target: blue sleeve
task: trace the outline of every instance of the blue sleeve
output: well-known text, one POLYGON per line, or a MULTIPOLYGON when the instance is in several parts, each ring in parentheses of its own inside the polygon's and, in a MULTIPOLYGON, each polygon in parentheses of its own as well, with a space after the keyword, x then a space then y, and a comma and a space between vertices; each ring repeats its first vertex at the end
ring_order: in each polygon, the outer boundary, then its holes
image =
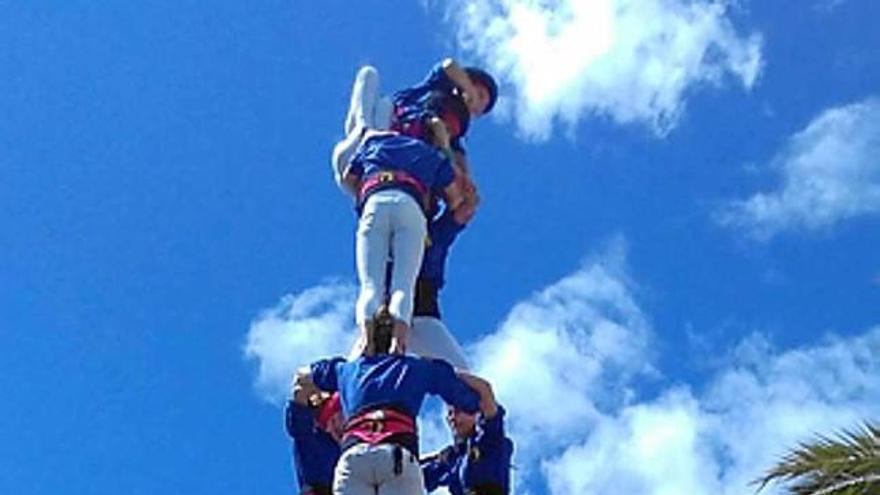
POLYGON ((464 229, 466 225, 460 224, 455 220, 453 211, 447 208, 440 217, 431 222, 429 226, 429 236, 431 241, 431 245, 430 249, 435 246, 439 249, 447 249, 464 229))
POLYGON ((443 449, 440 455, 428 461, 421 463, 421 467, 426 491, 431 492, 442 486, 449 486, 451 478, 456 475, 454 471, 457 458, 457 454, 454 446, 449 446, 443 449))
POLYGON ((316 428, 310 434, 294 438, 292 453, 294 469, 300 489, 305 491, 306 487, 329 489, 332 485, 334 469, 341 452, 339 444, 328 434, 316 428))
POLYGON ((483 485, 493 485, 501 489, 500 493, 509 493, 510 473, 511 460, 514 446, 511 440, 504 435, 503 421, 505 414, 504 409, 499 406, 498 414, 490 420, 481 419, 477 426, 477 433, 470 441, 469 450, 480 453, 477 457, 466 456, 464 467, 461 473, 465 485, 471 487, 483 485))
POLYGON ((444 189, 450 185, 454 181, 455 175, 450 161, 448 158, 444 157, 438 167, 436 178, 434 182, 434 188, 433 192, 438 195, 442 195, 444 189))
POLYGON ((478 393, 457 376, 453 368, 448 362, 438 359, 425 359, 430 383, 429 392, 439 396, 448 404, 471 414, 476 413, 479 409, 480 398, 478 393))
POLYGON ((302 438, 303 436, 313 434, 315 427, 315 413, 314 409, 301 405, 293 401, 288 401, 285 411, 285 424, 286 430, 289 436, 294 439, 302 438))
POLYGON ((431 69, 423 81, 418 86, 418 87, 450 93, 454 89, 455 85, 454 83, 442 67, 442 62, 437 62, 431 69))
POLYGON ((481 446, 493 444, 497 444, 505 438, 504 427, 504 417, 506 413, 505 409, 499 405, 495 416, 490 419, 486 419, 481 416, 476 427, 477 428, 476 443, 481 446))
POLYGON ((362 177, 364 173, 364 160, 362 150, 364 149, 362 146, 361 150, 356 151, 355 155, 351 159, 349 163, 348 169, 348 173, 356 177, 362 177))
POLYGON ((341 357, 326 359, 312 363, 311 370, 312 380, 319 389, 329 392, 334 392, 338 390, 338 375, 337 371, 338 365, 344 363, 345 359, 341 357))

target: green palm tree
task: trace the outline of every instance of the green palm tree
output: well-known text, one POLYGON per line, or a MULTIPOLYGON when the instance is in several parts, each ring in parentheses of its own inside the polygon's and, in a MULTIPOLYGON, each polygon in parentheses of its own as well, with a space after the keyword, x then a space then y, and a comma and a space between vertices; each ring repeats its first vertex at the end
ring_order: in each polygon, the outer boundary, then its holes
POLYGON ((772 468, 762 477, 754 482, 760 484, 759 491, 772 481, 781 481, 787 483, 788 492, 794 495, 880 495, 880 428, 877 424, 867 423, 860 428, 853 431, 845 430, 833 438, 818 436, 812 442, 803 443, 789 452, 772 468))

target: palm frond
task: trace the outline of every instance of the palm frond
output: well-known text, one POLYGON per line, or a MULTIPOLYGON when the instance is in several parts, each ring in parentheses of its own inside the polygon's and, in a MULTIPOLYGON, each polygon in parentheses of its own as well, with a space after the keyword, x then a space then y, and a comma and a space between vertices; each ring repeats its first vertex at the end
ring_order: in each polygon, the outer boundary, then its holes
POLYGON ((759 491, 772 482, 780 481, 786 483, 790 493, 794 495, 880 495, 880 428, 877 424, 867 423, 860 428, 853 430, 845 430, 833 437, 819 435, 813 441, 800 443, 798 447, 791 450, 773 467, 754 483, 759 484, 759 491))

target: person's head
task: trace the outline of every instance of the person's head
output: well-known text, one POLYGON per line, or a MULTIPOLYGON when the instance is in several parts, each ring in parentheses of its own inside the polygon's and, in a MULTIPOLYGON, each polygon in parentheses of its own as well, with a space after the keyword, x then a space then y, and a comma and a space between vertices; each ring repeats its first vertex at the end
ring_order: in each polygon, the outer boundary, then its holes
POLYGON ((330 434, 337 442, 341 440, 344 429, 344 422, 342 414, 340 397, 338 392, 331 395, 322 392, 316 420, 318 427, 330 434))
POLYGON ((487 72, 481 69, 474 67, 465 67, 465 71, 469 77, 475 89, 475 94, 471 95, 472 103, 468 105, 472 115, 476 117, 482 115, 488 114, 494 106, 498 96, 498 89, 497 84, 493 77, 487 72))
POLYGON ((447 423, 456 438, 461 439, 469 437, 475 433, 477 420, 478 418, 476 414, 470 414, 454 407, 448 407, 446 417, 447 423))
POLYGON ((380 355, 390 353, 393 336, 394 320, 386 303, 379 307, 366 327, 367 332, 366 339, 367 343, 366 348, 368 355, 380 355))

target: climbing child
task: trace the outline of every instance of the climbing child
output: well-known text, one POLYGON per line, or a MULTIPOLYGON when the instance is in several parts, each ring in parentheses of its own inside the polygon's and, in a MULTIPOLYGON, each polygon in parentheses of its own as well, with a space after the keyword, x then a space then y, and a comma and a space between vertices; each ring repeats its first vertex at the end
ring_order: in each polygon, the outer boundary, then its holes
POLYGON ((433 67, 425 79, 417 85, 397 92, 390 98, 379 96, 379 77, 377 69, 370 66, 362 67, 357 74, 351 96, 350 106, 345 123, 346 137, 335 146, 331 161, 336 182, 345 191, 355 196, 356 192, 346 188, 342 178, 351 158, 363 139, 366 129, 393 130, 421 139, 433 142, 452 158, 462 173, 467 173, 465 151, 461 141, 467 132, 471 118, 476 118, 490 112, 497 99, 497 84, 490 74, 480 69, 472 67, 461 68, 452 58, 447 58, 433 67))
POLYGON ((355 311, 357 323, 364 335, 370 315, 376 311, 387 295, 389 309, 395 321, 394 336, 394 350, 399 353, 405 350, 407 334, 412 317, 414 286, 422 261, 427 228, 427 212, 431 196, 442 197, 450 210, 455 211, 462 199, 450 161, 438 148, 419 139, 389 131, 369 131, 362 146, 357 151, 343 178, 344 183, 357 193, 357 209, 360 214, 356 236, 356 263, 360 289, 355 311), (389 257, 393 260, 389 276, 386 281, 386 269, 389 257))

